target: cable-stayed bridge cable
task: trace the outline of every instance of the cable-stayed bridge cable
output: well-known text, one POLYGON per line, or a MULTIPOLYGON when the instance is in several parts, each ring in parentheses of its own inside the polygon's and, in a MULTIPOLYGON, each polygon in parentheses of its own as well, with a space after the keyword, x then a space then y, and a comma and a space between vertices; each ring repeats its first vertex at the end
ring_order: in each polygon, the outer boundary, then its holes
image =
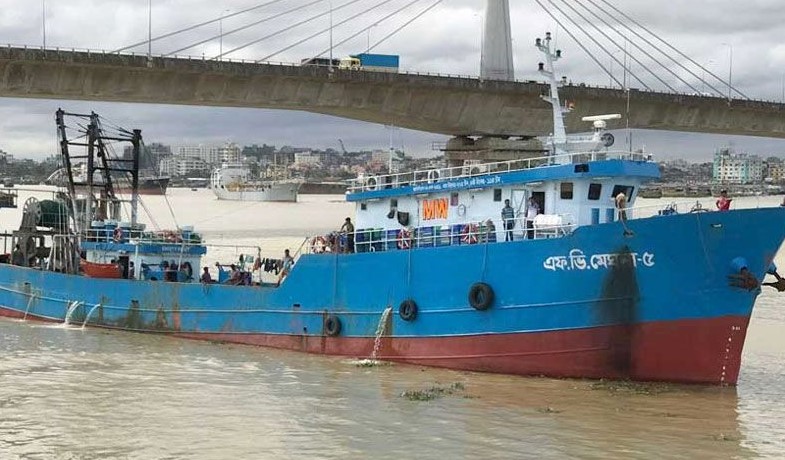
MULTIPOLYGON (((635 41, 631 40, 622 33, 618 31, 615 27, 608 22, 595 11, 585 5, 579 0, 572 0, 613 31, 640 51, 650 59, 661 67, 673 76, 679 81, 695 92, 700 92, 691 83, 684 79, 658 59, 650 54, 647 50, 639 45, 635 41)), ((613 40, 599 28, 595 26, 596 29, 614 43, 618 47, 618 43, 613 40)), ((657 47, 652 47, 656 50, 663 54, 657 47)), ((680 63, 676 62, 676 64, 683 68, 680 63)))
MULTIPOLYGON (((624 63, 623 63, 605 48, 590 34, 572 18, 566 14, 559 6, 555 4, 553 0, 546 0, 568 20, 572 23, 585 35, 591 40, 607 54, 628 73, 631 77, 636 79, 646 90, 651 91, 650 87, 624 63)), ((607 73, 612 74, 605 68, 588 48, 570 32, 568 28, 563 25, 550 10, 543 5, 539 0, 535 0, 579 45, 589 56, 593 60, 607 73)))
POLYGON ((406 22, 379 40, 368 48, 368 52, 372 50, 383 43, 390 38, 415 21, 421 17, 440 4, 444 0, 436 0, 435 2, 406 22))
POLYGON ((539 0, 534 1, 556 22, 558 26, 562 28, 595 63, 605 72, 609 74, 613 80, 621 87, 626 89, 624 84, 620 81, 596 58, 574 34, 559 20, 555 14, 550 10, 539 0))
POLYGON ((230 18, 256 10, 286 0, 273 0, 268 2, 244 9, 235 13, 223 16, 191 26, 150 39, 135 43, 113 51, 113 53, 118 53, 124 51, 146 44, 164 39, 208 25, 213 24, 225 19, 230 18))
POLYGON ((224 56, 248 47, 285 32, 320 18, 358 2, 362 0, 351 0, 330 10, 313 16, 286 28, 282 29, 270 34, 232 49, 222 54, 224 56))
POLYGON ((357 13, 341 21, 334 24, 330 27, 321 30, 289 45, 254 62, 263 62, 267 61, 272 57, 290 49, 316 37, 328 32, 333 28, 340 26, 360 16, 391 2, 392 0, 382 0, 381 2, 367 9, 357 13))
MULTIPOLYGON (((333 48, 340 46, 362 34, 368 31, 382 22, 394 16, 413 5, 421 1, 422 0, 413 0, 398 9, 376 21, 372 24, 356 32, 345 39, 336 43, 333 48)), ((327 49, 304 61, 300 64, 303 65, 308 64, 316 58, 320 57, 329 52, 330 48, 327 49)))
MULTIPOLYGON (((560 0, 584 21, 592 26, 591 27, 616 46, 620 48, 618 44, 612 39, 602 30, 597 25, 593 23, 566 0, 560 0)), ((677 93, 679 92, 669 84, 655 72, 643 63, 636 57, 628 52, 626 52, 627 56, 639 65, 672 92, 677 93)), ((613 56, 613 53, 604 46, 592 36, 587 33, 587 36, 601 49, 609 56, 613 56)), ((559 11, 566 16, 567 16, 555 3, 556 0, 549 0, 559 11)), ((581 28, 577 21, 573 21, 577 27, 581 28)))
MULTIPOLYGON (((212 36, 208 38, 178 49, 164 55, 169 56, 220 38, 239 32, 269 21, 276 19, 319 3, 323 3, 324 0, 315 0, 308 3, 287 10, 262 19, 238 28, 233 29, 221 34, 212 36)), ((219 58, 228 53, 222 53, 216 57, 219 58)))
MULTIPOLYGON (((701 65, 684 53, 673 46, 636 20, 617 8, 606 0, 600 0, 605 4, 638 27, 645 31, 663 43, 682 57, 686 59, 708 74, 726 85, 730 86, 729 82, 724 81, 723 79, 701 65)), ((744 98, 749 100, 749 97, 737 89, 732 87, 730 88, 744 98)))
MULTIPOLYGON (((621 26, 642 40, 652 48, 656 50, 675 64, 683 69, 693 77, 707 86, 718 94, 723 96, 723 92, 705 81, 705 77, 701 77, 694 73, 691 69, 650 41, 645 37, 616 17, 593 0, 586 0, 606 15, 611 18, 621 26)), ((604 21, 603 22, 609 27, 618 33, 623 36, 614 26, 604 21)), ((690 84, 686 84, 692 89, 697 92, 697 89, 690 84)), ((670 71, 670 68, 660 63, 665 69, 670 71)), ((655 35, 653 36, 663 42, 665 42, 655 35)), ((683 82, 685 81, 677 76, 683 82)), ((596 16, 598 14, 592 13, 596 16)), ((585 5, 584 8, 588 9, 585 5)), ((602 20, 599 16, 598 19, 602 20)))

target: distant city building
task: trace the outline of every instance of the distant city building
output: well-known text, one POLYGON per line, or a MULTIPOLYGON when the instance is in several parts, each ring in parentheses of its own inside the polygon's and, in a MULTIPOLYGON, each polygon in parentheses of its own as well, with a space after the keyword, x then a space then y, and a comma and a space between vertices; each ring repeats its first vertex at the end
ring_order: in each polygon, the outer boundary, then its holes
POLYGON ((221 162, 237 162, 242 161, 241 148, 237 145, 233 143, 227 143, 227 144, 217 149, 218 154, 220 157, 221 162))
POLYGON ((292 167, 299 169, 308 168, 315 168, 321 166, 321 160, 320 155, 315 154, 310 151, 306 151, 308 152, 294 153, 294 162, 292 167))
POLYGON ((219 166, 222 160, 222 156, 224 152, 221 147, 213 146, 197 145, 199 146, 182 146, 178 147, 177 152, 175 156, 190 158, 197 158, 212 166, 219 166))
MULTIPOLYGON (((167 145, 159 143, 152 143, 148 145, 144 145, 140 159, 139 168, 144 171, 146 170, 150 170, 154 171, 160 169, 160 162, 164 159, 172 156, 171 148, 167 145)), ((126 146, 123 151, 123 159, 130 160, 133 154, 133 147, 129 146, 126 146)))
POLYGON ((11 164, 15 162, 14 156, 2 150, 0 150, 0 164, 11 164))
POLYGON ((761 158, 755 155, 741 154, 736 154, 729 149, 721 149, 714 154, 713 171, 713 178, 715 182, 731 184, 741 184, 758 183, 763 180, 763 162, 761 158))
POLYGON ((785 182, 785 163, 779 158, 775 157, 771 157, 766 160, 766 168, 765 179, 772 182, 785 182))
POLYGON ((661 165, 665 167, 679 170, 684 171, 688 171, 691 165, 692 164, 683 159, 672 159, 674 160, 669 160, 661 162, 661 165))
POLYGON ((177 155, 163 159, 160 163, 160 170, 161 174, 173 177, 200 176, 208 176, 212 169, 212 166, 208 164, 202 159, 198 157, 182 156, 177 155))
POLYGON ((367 171, 378 174, 386 170, 388 165, 390 161, 390 155, 389 151, 381 150, 374 150, 371 154, 370 161, 368 162, 367 171))

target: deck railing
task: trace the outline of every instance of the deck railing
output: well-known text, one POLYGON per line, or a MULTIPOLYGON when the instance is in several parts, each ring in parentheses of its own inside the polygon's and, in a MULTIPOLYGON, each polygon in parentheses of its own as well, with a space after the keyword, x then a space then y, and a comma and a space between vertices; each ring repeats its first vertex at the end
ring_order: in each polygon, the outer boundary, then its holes
POLYGON ((536 168, 593 161, 612 160, 652 161, 650 154, 622 151, 602 151, 600 152, 579 152, 489 163, 471 164, 455 167, 438 168, 401 173, 361 177, 349 181, 348 192, 354 193, 409 186, 413 186, 436 183, 442 181, 485 176, 502 173, 521 171, 536 168))
MULTIPOLYGON (((397 229, 387 229, 379 228, 359 229, 352 233, 336 232, 326 235, 318 235, 307 239, 302 252, 311 254, 363 252, 375 252, 449 246, 501 243, 505 242, 508 232, 512 234, 512 241, 533 240, 564 237, 571 234, 579 225, 571 214, 539 214, 535 220, 529 220, 522 215, 509 220, 515 223, 511 230, 505 230, 504 220, 497 217, 458 224, 412 227, 397 229), (353 237, 353 251, 349 246, 349 235, 353 237)), ((683 201, 652 205, 628 207, 624 209, 626 220, 642 219, 657 216, 715 211, 698 201, 683 201)), ((614 222, 619 220, 619 209, 614 209, 614 222)))
POLYGON ((311 254, 376 252, 454 246, 483 244, 504 242, 509 235, 512 241, 530 240, 563 237, 573 232, 576 227, 573 217, 569 214, 557 215, 541 215, 533 221, 521 216, 507 220, 515 225, 511 230, 505 230, 504 221, 500 218, 491 218, 458 224, 412 227, 397 229, 369 228, 359 229, 352 233, 342 232, 333 232, 327 235, 318 235, 308 239, 304 252, 311 254))

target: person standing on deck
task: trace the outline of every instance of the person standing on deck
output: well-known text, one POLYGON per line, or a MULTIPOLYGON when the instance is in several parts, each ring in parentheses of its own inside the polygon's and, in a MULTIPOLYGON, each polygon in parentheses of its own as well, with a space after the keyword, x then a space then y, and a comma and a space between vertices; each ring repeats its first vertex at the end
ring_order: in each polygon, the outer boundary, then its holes
POLYGON ((286 249, 284 253, 284 257, 282 261, 282 269, 279 275, 279 277, 277 282, 277 286, 279 286, 283 280, 289 273, 295 260, 291 257, 289 249, 286 249))
POLYGON ((345 249, 347 253, 354 253, 354 236, 355 230, 354 226, 349 217, 347 217, 343 225, 340 230, 340 231, 345 233, 346 237, 346 249, 345 249))
POLYGON ((208 267, 203 267, 203 272, 200 278, 200 282, 202 283, 209 284, 213 283, 213 281, 208 267))
POLYGON ((537 202, 534 197, 530 197, 527 204, 526 213, 527 239, 534 239, 534 220, 540 212, 540 208, 537 202))
POLYGON ((715 202, 716 206, 719 211, 729 211, 732 199, 728 198, 726 190, 721 190, 719 199, 715 202))
POLYGON ((515 223, 515 212, 513 208, 510 204, 510 200, 507 199, 504 201, 505 205, 501 212, 502 222, 503 220, 503 226, 505 230, 505 241, 513 241, 513 230, 515 223))
POLYGON ((628 229, 627 224, 627 218, 626 209, 628 205, 627 198, 624 192, 619 192, 614 199, 616 208, 617 208, 619 215, 619 219, 622 224, 624 228, 624 236, 630 236, 634 233, 628 229))
POLYGON ((12 254, 12 264, 18 266, 24 266, 28 265, 25 262, 25 257, 20 248, 19 244, 16 244, 14 250, 12 254))

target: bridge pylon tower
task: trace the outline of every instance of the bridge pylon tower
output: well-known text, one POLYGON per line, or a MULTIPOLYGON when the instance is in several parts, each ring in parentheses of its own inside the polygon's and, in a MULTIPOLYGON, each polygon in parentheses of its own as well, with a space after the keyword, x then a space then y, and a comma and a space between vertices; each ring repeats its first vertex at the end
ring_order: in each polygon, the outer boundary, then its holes
POLYGON ((500 80, 511 81, 515 80, 513 60, 509 0, 487 0, 485 13, 481 59, 481 78, 489 80, 500 80))

